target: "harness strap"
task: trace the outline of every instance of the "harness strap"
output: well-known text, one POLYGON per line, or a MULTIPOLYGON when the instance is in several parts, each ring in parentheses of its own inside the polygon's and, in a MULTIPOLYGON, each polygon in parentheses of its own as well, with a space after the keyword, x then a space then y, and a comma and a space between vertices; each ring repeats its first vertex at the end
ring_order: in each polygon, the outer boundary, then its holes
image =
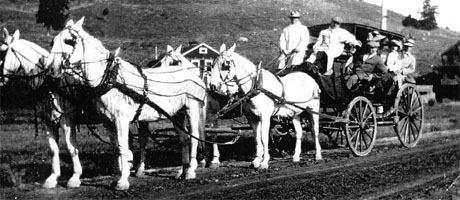
POLYGON ((257 95, 260 94, 260 90, 254 89, 252 89, 252 90, 242 97, 239 98, 237 97, 236 96, 237 100, 231 101, 228 102, 222 109, 217 112, 216 117, 219 118, 223 117, 224 115, 238 106, 257 95))
MULTIPOLYGON (((349 120, 342 118, 326 114, 314 111, 312 109, 308 108, 304 108, 299 106, 292 102, 286 101, 284 101, 284 104, 287 104, 302 110, 312 114, 315 114, 321 117, 332 119, 339 123, 348 123, 349 121, 349 120)), ((275 101, 283 101, 283 99, 267 90, 263 88, 259 88, 260 91, 275 101)))
POLYGON ((238 140, 240 136, 235 137, 232 141, 223 143, 212 142, 205 140, 201 139, 198 137, 191 135, 185 128, 163 109, 158 105, 152 101, 147 98, 149 97, 144 96, 129 88, 127 86, 117 82, 113 82, 112 84, 114 88, 118 89, 121 92, 130 97, 135 101, 140 102, 144 102, 156 110, 161 114, 162 114, 169 120, 170 120, 173 125, 186 134, 190 136, 190 137, 202 142, 210 144, 225 145, 229 145, 233 144, 238 140))
POLYGON ((142 111, 143 106, 145 105, 148 99, 147 97, 148 91, 148 83, 147 76, 144 74, 142 68, 138 66, 136 66, 136 68, 143 79, 144 81, 143 94, 143 98, 144 100, 140 102, 139 106, 132 120, 132 123, 136 123, 137 125, 138 128, 138 119, 142 111))

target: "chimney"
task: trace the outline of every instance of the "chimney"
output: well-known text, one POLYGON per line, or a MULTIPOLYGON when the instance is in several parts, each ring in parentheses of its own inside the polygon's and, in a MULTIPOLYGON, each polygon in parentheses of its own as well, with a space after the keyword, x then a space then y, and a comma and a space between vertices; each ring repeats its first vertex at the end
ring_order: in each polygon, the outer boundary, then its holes
POLYGON ((384 2, 386 0, 381 0, 382 4, 381 2, 381 11, 382 15, 381 22, 381 29, 383 30, 387 30, 387 18, 388 18, 387 14, 387 10, 386 6, 384 2))
POLYGON ((189 46, 194 46, 198 45, 198 42, 196 41, 189 41, 189 46))

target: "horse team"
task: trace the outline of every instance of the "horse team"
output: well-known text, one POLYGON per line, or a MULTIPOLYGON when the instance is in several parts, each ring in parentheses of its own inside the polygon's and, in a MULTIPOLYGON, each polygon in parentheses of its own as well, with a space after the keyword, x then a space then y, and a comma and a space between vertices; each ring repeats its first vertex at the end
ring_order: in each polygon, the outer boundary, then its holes
MULTIPOLYGON (((75 102, 78 95, 65 93, 60 89, 70 85, 82 86, 91 91, 91 102, 98 110, 108 131, 112 146, 117 157, 118 166, 121 176, 115 183, 115 190, 125 190, 129 188, 128 180, 133 156, 128 143, 130 121, 142 121, 149 122, 167 118, 171 120, 182 144, 182 167, 177 174, 176 178, 195 179, 198 165, 197 157, 199 142, 205 140, 204 128, 207 108, 208 92, 213 92, 225 96, 243 96, 251 94, 251 98, 243 103, 246 117, 254 132, 256 151, 252 166, 257 169, 265 169, 269 167, 270 154, 268 149, 270 122, 273 116, 291 119, 296 133, 296 140, 293 158, 294 162, 300 162, 302 130, 301 119, 307 119, 312 126, 311 131, 314 137, 316 152, 315 159, 322 159, 318 136, 319 132, 319 116, 305 111, 306 108, 318 112, 320 104, 319 94, 320 90, 314 79, 302 72, 295 72, 279 77, 261 68, 235 52, 235 45, 227 49, 225 45, 221 46, 219 55, 215 60, 206 83, 199 77, 199 69, 180 54, 180 47, 175 51, 168 48, 167 59, 162 60, 161 67, 153 68, 141 68, 128 62, 117 56, 117 51, 111 52, 105 48, 101 42, 82 29, 84 17, 75 23, 70 19, 65 27, 53 40, 51 51, 49 52, 35 44, 21 39, 18 30, 11 36, 5 28, 3 32, 4 42, 0 48, 0 62, 2 62, 2 82, 17 78, 26 80, 34 89, 51 82, 50 96, 43 105, 47 108, 44 117, 49 130, 46 130, 52 155, 52 172, 43 185, 46 189, 56 187, 60 171, 58 142, 59 136, 59 127, 63 128, 66 144, 73 163, 73 174, 67 183, 67 188, 80 187, 82 168, 75 143, 76 135, 76 116, 78 109, 75 102), (180 61, 182 66, 169 66, 169 59, 180 61), (273 96, 284 99, 282 102, 275 100, 273 96)), ((212 164, 219 164, 216 147, 212 164)))

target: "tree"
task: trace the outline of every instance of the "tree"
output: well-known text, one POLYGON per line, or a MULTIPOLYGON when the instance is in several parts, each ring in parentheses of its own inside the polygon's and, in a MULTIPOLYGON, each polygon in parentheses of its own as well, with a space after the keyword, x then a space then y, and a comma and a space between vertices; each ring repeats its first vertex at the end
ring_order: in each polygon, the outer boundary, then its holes
POLYGON ((46 27, 48 31, 48 36, 50 33, 50 29, 52 28, 55 30, 62 30, 64 27, 66 21, 69 17, 69 0, 40 0, 39 7, 39 8, 36 14, 36 22, 39 23, 43 23, 45 28, 46 27))
POLYGON ((410 27, 419 28, 420 25, 418 20, 414 18, 411 17, 411 15, 409 15, 402 21, 402 25, 406 27, 410 27))
POLYGON ((432 30, 438 28, 435 16, 435 14, 438 14, 436 10, 439 8, 436 6, 431 6, 431 0, 424 0, 423 5, 423 10, 421 13, 421 19, 419 20, 420 28, 426 30, 432 30))

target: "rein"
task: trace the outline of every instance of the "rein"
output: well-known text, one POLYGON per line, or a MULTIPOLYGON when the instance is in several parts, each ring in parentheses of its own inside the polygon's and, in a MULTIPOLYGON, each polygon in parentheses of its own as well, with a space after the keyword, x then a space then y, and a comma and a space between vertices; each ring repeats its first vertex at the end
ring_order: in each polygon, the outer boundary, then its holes
MULTIPOLYGON (((142 110, 142 107, 146 104, 153 108, 163 115, 172 122, 172 124, 189 136, 201 142, 210 144, 225 145, 229 145, 234 144, 238 140, 240 136, 235 137, 232 141, 223 143, 213 142, 201 139, 200 138, 190 134, 188 130, 184 127, 163 109, 158 105, 149 99, 147 95, 149 91, 148 88, 148 79, 142 70, 140 66, 135 65, 144 82, 143 94, 140 94, 126 85, 121 83, 116 80, 119 72, 120 66, 119 58, 115 58, 116 55, 112 54, 109 54, 109 58, 107 58, 107 66, 101 81, 99 85, 95 89, 96 91, 91 93, 92 95, 99 96, 103 95, 111 89, 114 88, 131 98, 135 101, 139 102, 139 106, 134 117, 133 122, 137 122, 142 110)), ((79 64, 87 64, 83 63, 79 62, 79 64)))

